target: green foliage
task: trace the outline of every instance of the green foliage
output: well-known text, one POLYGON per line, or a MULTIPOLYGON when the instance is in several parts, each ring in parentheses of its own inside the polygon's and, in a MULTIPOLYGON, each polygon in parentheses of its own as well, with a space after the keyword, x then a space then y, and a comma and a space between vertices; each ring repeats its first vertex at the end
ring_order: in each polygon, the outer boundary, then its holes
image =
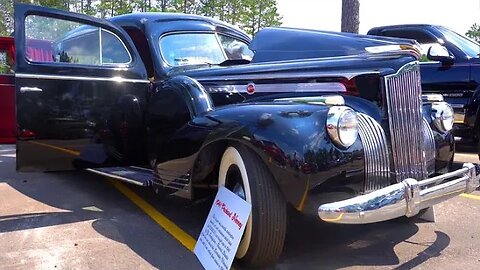
POLYGON ((244 25, 244 30, 253 35, 261 29, 265 27, 272 26, 277 26, 281 24, 282 17, 278 14, 275 0, 245 0, 247 9, 241 18, 244 25))
POLYGON ((4 36, 10 35, 13 30, 13 2, 20 2, 28 3, 86 14, 98 17, 105 18, 122 14, 134 12, 160 11, 165 12, 177 12, 203 15, 216 18, 238 26, 243 29, 248 33, 252 35, 262 28, 270 26, 280 25, 282 18, 278 13, 276 0, 0 0, 0 35, 4 36))
POLYGON ((13 22, 13 0, 0 0, 0 36, 9 36, 14 27, 13 22))
POLYGON ((471 28, 467 31, 466 36, 478 42, 480 42, 480 25, 479 25, 475 23, 475 24, 472 25, 471 28))
POLYGON ((239 26, 249 34, 253 35, 261 29, 270 26, 277 26, 281 24, 282 17, 278 13, 276 5, 276 0, 205 0, 200 2, 200 7, 198 10, 198 14, 217 18, 223 21, 239 26))
POLYGON ((82 25, 81 24, 64 20, 50 18, 34 15, 30 15, 26 17, 25 24, 25 33, 26 37, 30 39, 45 40, 55 40, 62 37, 68 32, 82 25))
POLYGON ((12 73, 11 72, 11 66, 12 66, 10 62, 11 62, 6 52, 0 52, 0 74, 12 73))

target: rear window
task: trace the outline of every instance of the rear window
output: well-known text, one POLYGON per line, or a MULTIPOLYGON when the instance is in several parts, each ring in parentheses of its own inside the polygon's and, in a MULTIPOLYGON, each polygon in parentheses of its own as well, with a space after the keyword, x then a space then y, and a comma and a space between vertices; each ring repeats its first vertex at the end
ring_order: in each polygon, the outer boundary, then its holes
POLYGON ((206 64, 219 64, 227 59, 219 43, 215 34, 213 33, 183 33, 181 34, 171 34, 160 39, 160 46, 163 58, 170 66, 175 66, 206 64))
POLYGON ((228 60, 244 60, 251 61, 253 54, 246 43, 233 37, 214 33, 179 33, 165 36, 160 39, 160 47, 162 56, 167 64, 171 66, 181 66, 190 65, 209 64, 216 65, 228 60))

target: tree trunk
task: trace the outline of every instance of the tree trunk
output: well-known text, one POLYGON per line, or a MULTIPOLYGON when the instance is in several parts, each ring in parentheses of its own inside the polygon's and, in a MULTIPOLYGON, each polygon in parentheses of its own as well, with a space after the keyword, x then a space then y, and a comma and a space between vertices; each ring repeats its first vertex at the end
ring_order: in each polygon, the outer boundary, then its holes
POLYGON ((162 0, 161 5, 161 11, 164 12, 166 11, 166 4, 167 0, 162 0))
POLYGON ((342 0, 342 10, 341 27, 341 31, 343 32, 358 33, 360 21, 359 20, 359 13, 360 5, 359 0, 342 0))

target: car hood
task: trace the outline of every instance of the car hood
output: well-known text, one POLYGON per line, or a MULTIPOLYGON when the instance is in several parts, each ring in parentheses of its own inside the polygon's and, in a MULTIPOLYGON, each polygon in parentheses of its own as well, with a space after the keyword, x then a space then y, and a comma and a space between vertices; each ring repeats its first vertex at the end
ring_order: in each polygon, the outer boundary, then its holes
POLYGON ((305 59, 365 54, 370 53, 377 53, 417 48, 418 44, 414 40, 395 38, 364 35, 324 31, 299 29, 278 27, 270 27, 259 31, 250 44, 249 48, 255 53, 252 63, 300 59, 305 59))

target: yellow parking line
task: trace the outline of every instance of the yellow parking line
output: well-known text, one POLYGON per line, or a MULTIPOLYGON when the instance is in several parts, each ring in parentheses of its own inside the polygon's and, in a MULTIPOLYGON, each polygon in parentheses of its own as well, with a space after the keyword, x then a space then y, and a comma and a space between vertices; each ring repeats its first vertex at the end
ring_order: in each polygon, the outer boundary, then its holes
POLYGON ((73 155, 78 156, 80 155, 80 152, 71 150, 65 148, 59 147, 52 145, 44 143, 33 141, 28 141, 29 143, 38 145, 46 147, 57 150, 73 155))
MULTIPOLYGON (((108 181, 118 190, 142 210, 158 224, 164 229, 178 241, 189 250, 193 252, 196 242, 196 240, 161 213, 157 210, 150 204, 144 200, 130 189, 124 184, 117 180, 107 178, 108 181)), ((80 155, 80 152, 75 151, 55 146, 48 144, 38 142, 30 141, 30 143, 50 148, 64 152, 76 156, 80 155)))
POLYGON ((466 194, 464 193, 459 195, 462 197, 469 198, 471 199, 480 200, 480 196, 471 194, 466 194))
POLYGON ((122 183, 116 180, 108 179, 108 180, 112 185, 129 199, 140 208, 158 224, 177 240, 184 246, 189 250, 193 252, 194 247, 196 243, 196 240, 161 213, 157 210, 150 204, 144 200, 139 196, 127 187, 122 183))

